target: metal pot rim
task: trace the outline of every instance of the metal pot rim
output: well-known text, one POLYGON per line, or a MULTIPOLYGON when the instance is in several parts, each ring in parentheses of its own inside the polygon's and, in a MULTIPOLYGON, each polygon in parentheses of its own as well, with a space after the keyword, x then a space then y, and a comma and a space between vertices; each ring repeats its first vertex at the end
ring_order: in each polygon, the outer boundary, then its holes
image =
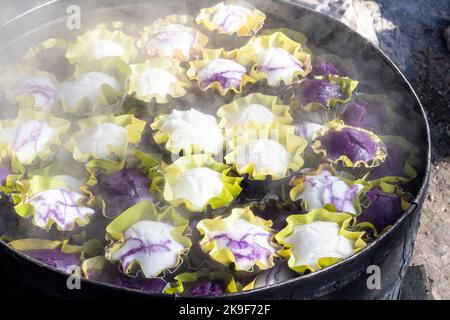
MULTIPOLYGON (((411 204, 411 206, 393 226, 387 231, 361 251, 346 259, 321 270, 282 282, 249 291, 240 292, 232 294, 228 294, 217 298, 238 298, 251 297, 252 293, 263 292, 269 289, 280 288, 288 284, 296 283, 300 288, 302 282, 312 278, 323 276, 330 274, 335 270, 346 264, 359 260, 364 254, 369 254, 372 248, 376 246, 392 233, 396 232, 400 225, 409 215, 413 214, 415 210, 420 209, 420 199, 424 197, 427 191, 431 170, 431 140, 430 129, 427 116, 422 104, 418 96, 409 82, 400 70, 388 56, 383 51, 368 40, 364 38, 342 22, 326 14, 315 11, 300 4, 291 2, 288 0, 277 0, 286 6, 291 6, 296 9, 300 8, 309 14, 317 15, 331 23, 338 24, 348 33, 352 33, 370 47, 395 73, 407 88, 409 92, 416 102, 419 109, 426 135, 426 152, 424 174, 420 189, 411 204)), ((81 281, 93 285, 130 293, 158 298, 171 298, 172 296, 161 293, 148 293, 134 289, 87 279, 82 278, 81 281)), ((30 263, 32 263, 66 278, 67 274, 63 272, 31 258, 27 255, 10 247, 5 243, 0 240, 0 246, 30 263)), ((0 26, 0 30, 15 23, 27 18, 30 14, 35 13, 44 7, 51 6, 66 0, 49 0, 48 2, 33 8, 17 16, 0 26)), ((214 299, 210 297, 194 297, 197 299, 214 299)))

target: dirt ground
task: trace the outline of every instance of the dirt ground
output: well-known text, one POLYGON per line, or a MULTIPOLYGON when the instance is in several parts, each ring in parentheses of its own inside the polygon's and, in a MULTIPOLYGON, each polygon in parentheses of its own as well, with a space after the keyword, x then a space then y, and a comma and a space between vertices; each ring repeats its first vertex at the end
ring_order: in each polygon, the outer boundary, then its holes
POLYGON ((431 294, 434 299, 450 299, 450 292, 449 288, 450 280, 450 242, 450 162, 443 160, 434 166, 430 183, 430 189, 423 210, 422 218, 413 258, 413 265, 420 266, 424 266, 425 273, 431 287, 431 294))

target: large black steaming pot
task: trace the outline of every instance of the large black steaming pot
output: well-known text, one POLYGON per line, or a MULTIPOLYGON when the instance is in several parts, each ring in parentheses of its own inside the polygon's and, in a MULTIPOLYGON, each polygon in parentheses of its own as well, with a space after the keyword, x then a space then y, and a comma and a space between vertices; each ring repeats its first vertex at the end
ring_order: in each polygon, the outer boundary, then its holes
MULTIPOLYGON (((343 261, 325 269, 279 284, 251 291, 234 294, 231 298, 248 299, 398 299, 402 281, 411 260, 423 203, 427 191, 430 168, 430 135, 425 113, 415 93, 403 75, 384 53, 362 37, 341 23, 327 16, 302 7, 287 1, 261 0, 254 4, 268 15, 267 27, 272 28, 287 27, 307 34, 310 48, 318 46, 329 52, 355 59, 357 67, 362 70, 366 79, 373 79, 374 88, 379 92, 393 90, 402 95, 404 112, 411 118, 415 118, 418 126, 412 140, 421 151, 422 161, 417 180, 416 196, 410 208, 392 228, 361 252, 343 261), (371 265, 379 266, 381 273, 381 289, 366 286, 372 273, 371 265)), ((144 19, 149 23, 156 18, 175 13, 197 12, 199 8, 211 5, 211 1, 195 0, 127 0, 53 0, 21 15, 0 27, 0 64, 12 62, 19 57, 31 46, 48 38, 76 34, 77 30, 71 31, 66 28, 67 8, 71 5, 78 5, 81 9, 82 27, 100 22, 99 20, 126 20, 144 19)), ((68 298, 95 297, 135 297, 172 299, 175 297, 142 293, 133 290, 86 280, 81 282, 82 290, 67 290, 67 276, 31 259, 0 242, 0 274, 21 281, 50 295, 68 298)))

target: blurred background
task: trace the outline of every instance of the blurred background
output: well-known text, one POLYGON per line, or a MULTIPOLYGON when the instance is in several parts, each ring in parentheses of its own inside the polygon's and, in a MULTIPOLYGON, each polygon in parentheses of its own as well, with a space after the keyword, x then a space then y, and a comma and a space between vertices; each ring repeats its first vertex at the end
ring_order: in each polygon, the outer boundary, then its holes
MULTIPOLYGON (((433 171, 431 177, 429 194, 423 209, 422 219, 412 265, 407 273, 402 299, 450 299, 450 231, 450 148, 450 0, 376 0, 372 1, 360 0, 286 0, 298 3, 330 15, 344 23, 380 47, 394 62, 401 70, 412 84, 424 106, 431 126, 433 171)), ((0 12, 0 26, 16 16, 50 0, 2 0, 2 8, 0 12)))

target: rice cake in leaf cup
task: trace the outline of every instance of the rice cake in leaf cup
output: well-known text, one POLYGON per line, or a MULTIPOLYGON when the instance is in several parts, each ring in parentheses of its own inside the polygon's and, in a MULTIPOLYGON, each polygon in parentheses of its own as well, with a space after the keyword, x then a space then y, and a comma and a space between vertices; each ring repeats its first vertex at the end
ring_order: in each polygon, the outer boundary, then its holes
POLYGON ((247 291, 259 288, 262 288, 276 284, 278 284, 293 278, 298 275, 292 270, 284 263, 279 263, 272 268, 263 271, 259 274, 249 283, 243 288, 243 291, 247 291))
POLYGON ((275 240, 285 247, 277 252, 282 257, 287 259, 289 267, 300 274, 307 272, 313 272, 319 270, 346 259, 366 246, 366 244, 362 239, 364 232, 358 232, 350 231, 346 229, 351 223, 352 216, 345 213, 331 212, 325 209, 315 209, 306 214, 293 215, 287 218, 287 227, 275 235, 275 240))
POLYGON ((239 37, 248 37, 257 33, 263 26, 266 18, 265 14, 257 9, 251 4, 247 2, 239 0, 228 0, 211 7, 202 9, 196 19, 196 22, 200 25, 204 26, 208 31, 215 31, 219 34, 231 36, 235 34, 239 37))
POLYGON ((347 125, 368 129, 377 133, 386 135, 398 132, 398 124, 402 122, 402 117, 395 112, 395 105, 387 95, 367 94, 357 94, 347 103, 341 106, 340 117, 347 125))
POLYGON ((148 279, 143 277, 126 275, 119 270, 116 265, 107 260, 104 255, 100 255, 85 260, 82 264, 82 270, 85 278, 91 280, 136 290, 139 291, 149 293, 161 293, 168 283, 162 278, 152 278, 148 279))
POLYGON ((164 144, 164 148, 172 154, 178 154, 181 152, 186 155, 202 153, 215 155, 223 152, 224 140, 224 136, 222 130, 218 125, 215 117, 192 108, 186 111, 174 109, 170 114, 164 114, 156 117, 150 127, 155 131, 154 136, 155 143, 164 144))
POLYGON ((134 94, 137 99, 147 102, 151 102, 154 100, 160 104, 165 104, 169 102, 169 97, 174 98, 178 98, 184 96, 186 93, 186 89, 190 87, 190 82, 185 75, 185 71, 176 60, 165 58, 155 58, 144 61, 144 63, 140 64, 131 65, 131 71, 130 82, 128 90, 128 94, 134 94))
POLYGON ((153 177, 155 177, 161 163, 161 157, 158 155, 145 153, 140 150, 133 150, 129 156, 123 161, 119 162, 104 160, 91 160, 86 164, 86 168, 90 175, 86 182, 83 184, 82 189, 90 198, 88 203, 99 208, 105 217, 113 219, 126 210, 142 200, 146 200, 157 203, 159 199, 158 195, 155 191, 150 189, 153 177))
POLYGON ((12 103, 17 105, 20 109, 24 108, 37 111, 49 112, 51 109, 54 103, 59 84, 55 77, 51 74, 25 65, 11 65, 2 69, 1 72, 0 90, 4 91, 5 98, 12 103))
POLYGON ((360 199, 365 192, 372 187, 364 179, 354 180, 350 180, 340 177, 332 167, 326 164, 321 164, 317 170, 308 171, 292 179, 290 184, 294 186, 290 192, 290 197, 292 201, 300 201, 303 208, 308 212, 315 209, 324 208, 331 211, 343 212, 356 215, 362 212, 360 199))
POLYGON ((89 177, 83 185, 82 190, 89 195, 89 199, 88 203, 99 209, 105 217, 113 219, 129 208, 140 201, 147 200, 156 203, 160 200, 155 190, 150 190, 152 180, 160 166, 161 160, 159 155, 145 153, 140 150, 133 150, 124 161, 119 162, 104 160, 91 160, 86 164, 86 168, 89 173, 89 177))
POLYGON ((23 166, 41 166, 55 155, 62 143, 63 136, 68 130, 70 126, 70 122, 63 119, 54 117, 45 112, 40 112, 23 109, 19 113, 18 117, 13 120, 0 120, 0 145, 3 148, 9 148, 13 157, 23 166))
POLYGON ((237 50, 229 51, 228 52, 223 49, 203 49, 203 58, 189 63, 190 67, 187 71, 187 75, 189 79, 197 81, 201 91, 205 91, 212 90, 217 91, 220 95, 224 96, 230 92, 241 93, 247 85, 256 81, 253 77, 249 75, 249 71, 245 66, 240 64, 236 59, 238 54, 237 50))
POLYGON ((53 74, 57 80, 61 82, 66 80, 74 72, 75 66, 66 58, 66 54, 69 44, 66 40, 58 38, 50 38, 29 49, 25 54, 23 58, 28 64, 37 69, 53 74))
POLYGON ((197 225, 197 229, 203 237, 200 242, 201 250, 219 264, 230 268, 232 264, 235 271, 239 272, 250 273, 255 271, 268 269, 274 266, 274 258, 276 257, 277 246, 272 242, 273 236, 271 228, 272 222, 260 218, 255 216, 249 207, 232 209, 231 214, 227 217, 219 217, 212 219, 205 219, 200 221, 197 225))
POLYGON ((291 89, 293 102, 294 118, 298 118, 304 121, 317 123, 322 125, 339 117, 339 106, 350 101, 351 98, 358 85, 358 81, 345 77, 340 77, 335 75, 331 75, 326 77, 318 77, 305 79, 298 83, 293 85, 291 89))
POLYGON ((78 63, 86 61, 97 60, 110 57, 115 57, 120 59, 127 63, 133 62, 137 55, 136 40, 117 29, 112 31, 108 30, 107 26, 103 24, 92 29, 77 37, 76 42, 70 43, 67 49, 66 57, 73 63, 78 63))
POLYGON ((294 41, 280 31, 269 35, 258 36, 253 38, 244 46, 238 50, 238 54, 237 61, 250 68, 250 76, 258 81, 262 80, 266 80, 269 86, 278 86, 282 83, 289 85, 301 78, 305 77, 311 72, 311 58, 310 54, 303 51, 301 44, 294 41))
POLYGON ((362 212, 357 217, 358 227, 366 227, 376 229, 375 236, 377 236, 387 230, 407 211, 411 204, 413 196, 401 190, 398 186, 393 187, 389 185, 386 187, 382 183, 382 181, 371 182, 373 187, 365 193, 365 203, 362 207, 362 212))
POLYGON ((176 59, 182 62, 200 58, 202 54, 202 49, 205 47, 209 40, 206 36, 194 28, 195 22, 192 17, 184 15, 171 15, 158 20, 151 25, 144 27, 141 38, 137 45, 141 48, 145 50, 150 57, 163 57, 176 59))
POLYGON ((48 231, 55 223, 59 231, 73 231, 76 226, 84 227, 88 224, 96 211, 87 205, 86 206, 87 197, 81 192, 80 187, 82 182, 73 177, 65 175, 54 176, 44 175, 33 175, 31 178, 19 180, 16 184, 17 190, 12 195, 15 211, 18 215, 24 218, 32 217, 33 224, 48 231))
POLYGON ((220 208, 230 205, 240 193, 242 189, 240 185, 242 178, 233 174, 230 166, 215 161, 210 155, 201 154, 199 155, 192 155, 179 158, 171 165, 162 168, 162 176, 159 182, 157 177, 154 181, 153 187, 161 190, 166 201, 177 207, 183 204, 191 212, 203 212, 209 207, 214 210, 220 208))
POLYGON ((241 175, 248 175, 249 180, 256 180, 263 181, 269 178, 274 181, 289 177, 292 171, 297 171, 302 167, 304 162, 302 156, 307 144, 306 140, 293 134, 294 128, 290 126, 282 126, 281 128, 269 129, 248 130, 243 134, 234 138, 231 144, 231 151, 225 157, 226 163, 233 165, 234 169, 241 175))
POLYGON ((219 127, 224 128, 226 136, 235 136, 244 133, 248 128, 257 129, 264 127, 275 127, 283 125, 288 125, 292 123, 292 117, 290 113, 290 107, 286 105, 281 104, 276 96, 269 96, 258 93, 253 93, 241 98, 234 100, 230 103, 219 108, 217 115, 220 120, 219 123, 219 127))
POLYGON ((171 206, 162 212, 158 212, 152 202, 146 201, 141 201, 121 214, 109 224, 106 230, 107 234, 107 238, 113 241, 107 248, 105 256, 110 261, 120 263, 120 267, 125 274, 130 275, 134 275, 140 270, 145 278, 154 278, 164 275, 167 270, 175 270, 182 262, 182 256, 188 253, 191 246, 191 241, 188 236, 190 232, 188 225, 189 221, 179 215, 177 211, 171 206))
POLYGON ((313 151, 323 157, 323 159, 331 163, 341 165, 345 168, 364 168, 364 169, 377 167, 385 161, 387 155, 386 146, 380 138, 372 132, 364 129, 345 125, 342 121, 336 120, 330 122, 322 129, 315 133, 314 140, 312 147, 313 151))
POLYGON ((174 277, 175 281, 167 285, 163 292, 167 294, 174 294, 179 295, 211 297, 212 296, 221 296, 228 293, 235 293, 239 291, 239 286, 235 281, 233 276, 229 273, 223 270, 211 270, 203 268, 195 272, 185 272, 174 277))
POLYGON ((128 89, 128 79, 131 71, 128 65, 118 58, 112 57, 99 60, 86 62, 78 64, 74 73, 70 79, 60 84, 55 97, 56 102, 54 108, 54 112, 81 118, 101 114, 105 114, 113 112, 115 107, 125 96, 128 89))
POLYGON ((409 142, 405 138, 398 136, 379 136, 386 146, 387 155, 385 161, 379 166, 371 170, 366 179, 372 183, 381 184, 383 188, 390 191, 394 190, 396 185, 405 184, 413 180, 417 177, 417 169, 420 165, 419 150, 416 146, 409 142))
POLYGON ((129 149, 129 144, 136 144, 140 142, 142 133, 145 126, 145 122, 136 118, 132 115, 113 116, 111 115, 102 115, 79 120, 77 123, 80 129, 72 137, 69 141, 66 147, 73 154, 73 158, 77 161, 85 163, 92 159, 103 160, 120 161, 124 159, 129 149))
POLYGON ((351 58, 345 58, 332 54, 327 53, 325 54, 321 54, 315 57, 314 56, 311 75, 317 77, 321 76, 326 77, 333 75, 341 77, 348 77, 352 79, 360 79, 360 73, 355 65, 355 61, 351 58))
POLYGON ((75 268, 77 268, 81 266, 83 260, 91 254, 93 254, 101 248, 100 241, 94 240, 85 243, 81 246, 69 244, 68 240, 60 241, 53 241, 42 239, 30 239, 20 239, 9 242, 8 245, 14 249, 24 253, 28 256, 44 264, 63 272, 71 274, 75 268))

